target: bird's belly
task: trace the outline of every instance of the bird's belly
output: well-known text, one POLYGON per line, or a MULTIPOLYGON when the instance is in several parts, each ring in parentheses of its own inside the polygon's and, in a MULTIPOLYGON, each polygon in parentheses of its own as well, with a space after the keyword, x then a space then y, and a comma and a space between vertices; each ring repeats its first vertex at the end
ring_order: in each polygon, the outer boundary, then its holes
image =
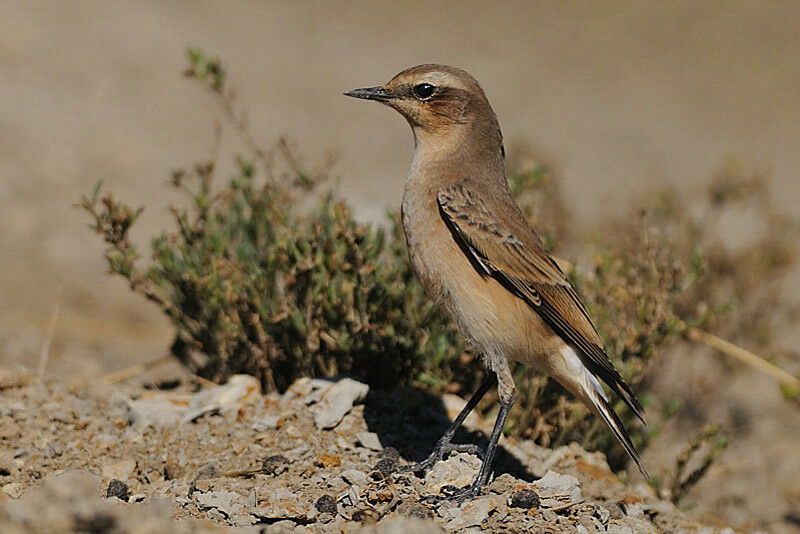
POLYGON ((464 336, 486 359, 490 366, 495 358, 500 358, 527 363, 542 368, 548 358, 555 353, 563 342, 527 303, 510 292, 493 277, 479 273, 454 239, 441 217, 410 219, 405 208, 403 221, 413 270, 430 297, 452 316, 464 336))

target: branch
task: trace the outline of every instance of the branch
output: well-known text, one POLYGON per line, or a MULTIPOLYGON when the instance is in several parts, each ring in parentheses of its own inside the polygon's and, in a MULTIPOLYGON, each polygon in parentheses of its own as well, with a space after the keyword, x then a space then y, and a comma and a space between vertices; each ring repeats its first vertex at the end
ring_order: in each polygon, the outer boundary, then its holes
POLYGON ((795 390, 800 390, 800 379, 790 374, 779 367, 756 355, 713 334, 692 327, 688 327, 684 334, 688 340, 704 344, 759 370, 764 373, 774 378, 782 384, 795 390))

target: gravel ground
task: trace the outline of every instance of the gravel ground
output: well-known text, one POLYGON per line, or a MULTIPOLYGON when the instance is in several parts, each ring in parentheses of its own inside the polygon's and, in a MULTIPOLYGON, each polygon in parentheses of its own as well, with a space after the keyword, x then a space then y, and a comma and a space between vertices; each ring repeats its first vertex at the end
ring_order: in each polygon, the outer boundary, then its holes
MULTIPOLYGON (((38 380, 26 373, 0 369, 0 530, 4 532, 179 532, 293 532, 425 533, 434 532, 733 532, 725 527, 704 526, 683 515, 670 503, 658 500, 645 483, 625 485, 609 469, 602 454, 586 452, 574 444, 554 450, 503 439, 494 480, 482 496, 463 503, 431 498, 470 481, 480 463, 476 457, 458 453, 425 474, 395 473, 396 466, 421 459, 464 402, 455 396, 437 397, 412 389, 378 393, 348 378, 335 381, 300 379, 283 395, 261 395, 255 379, 239 374, 222 387, 202 384, 178 370, 159 376, 143 376, 127 383, 66 383, 53 379, 38 380)), ((485 445, 487 422, 472 415, 457 440, 470 440, 485 445)))

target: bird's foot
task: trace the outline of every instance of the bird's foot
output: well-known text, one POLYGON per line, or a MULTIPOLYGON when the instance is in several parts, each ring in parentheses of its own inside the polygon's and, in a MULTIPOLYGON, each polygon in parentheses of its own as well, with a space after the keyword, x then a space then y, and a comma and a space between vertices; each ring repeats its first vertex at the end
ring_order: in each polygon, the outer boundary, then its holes
POLYGON ((433 452, 424 460, 414 464, 403 466, 398 468, 398 472, 411 472, 415 473, 427 471, 437 463, 448 458, 450 454, 454 452, 472 454, 483 460, 484 456, 484 451, 476 445, 472 444, 453 444, 448 441, 444 441, 437 445, 433 452))
POLYGON ((485 483, 481 483, 477 478, 473 483, 468 486, 461 488, 457 488, 452 485, 448 485, 441 487, 439 495, 429 495, 421 497, 420 501, 430 504, 434 504, 445 501, 449 501, 459 503, 472 499, 481 495, 485 487, 485 483))

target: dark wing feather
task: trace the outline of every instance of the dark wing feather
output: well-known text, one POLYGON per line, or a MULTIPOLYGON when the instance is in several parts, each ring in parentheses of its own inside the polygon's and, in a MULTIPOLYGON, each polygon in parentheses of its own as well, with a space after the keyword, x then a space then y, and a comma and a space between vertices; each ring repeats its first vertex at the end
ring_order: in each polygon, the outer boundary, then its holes
POLYGON ((547 252, 538 236, 518 209, 509 214, 491 213, 486 203, 461 184, 439 190, 437 197, 441 214, 460 246, 481 269, 484 274, 495 277, 511 291, 530 304, 560 337, 577 348, 582 361, 588 370, 603 380, 632 410, 642 421, 641 406, 604 351, 602 342, 577 293, 562 271, 547 252))

